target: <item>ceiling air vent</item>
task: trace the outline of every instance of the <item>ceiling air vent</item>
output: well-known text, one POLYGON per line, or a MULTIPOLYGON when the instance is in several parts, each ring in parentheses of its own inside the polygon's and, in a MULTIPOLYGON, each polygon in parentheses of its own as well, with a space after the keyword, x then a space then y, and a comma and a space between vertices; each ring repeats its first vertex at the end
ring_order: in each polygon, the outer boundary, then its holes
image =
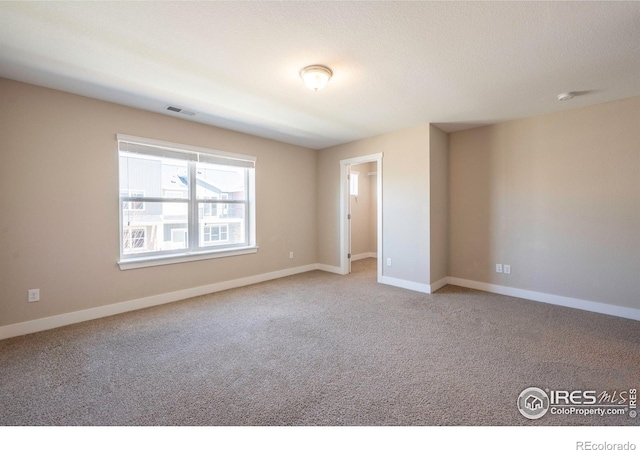
POLYGON ((179 107, 169 105, 169 106, 166 107, 166 110, 173 112, 182 114, 190 116, 194 116, 195 114, 195 112, 189 111, 179 107))

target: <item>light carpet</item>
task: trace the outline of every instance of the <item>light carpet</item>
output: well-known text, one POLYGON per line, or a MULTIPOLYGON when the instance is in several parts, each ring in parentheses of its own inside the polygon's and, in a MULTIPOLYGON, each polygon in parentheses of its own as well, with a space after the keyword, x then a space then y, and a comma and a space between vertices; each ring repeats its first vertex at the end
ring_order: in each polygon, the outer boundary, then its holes
POLYGON ((0 425, 639 425, 640 418, 620 417, 546 416, 535 421, 523 417, 516 408, 517 397, 524 388, 622 390, 640 387, 640 322, 451 286, 429 295, 376 283, 375 259, 367 259, 353 263, 354 273, 344 276, 315 271, 152 308, 0 341, 0 425))

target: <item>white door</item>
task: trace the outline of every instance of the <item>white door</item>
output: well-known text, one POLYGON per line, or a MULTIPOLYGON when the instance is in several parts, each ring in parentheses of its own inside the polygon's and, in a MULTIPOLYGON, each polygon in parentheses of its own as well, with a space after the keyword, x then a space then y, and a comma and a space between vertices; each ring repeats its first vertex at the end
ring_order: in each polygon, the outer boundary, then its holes
POLYGON ((370 162, 375 162, 377 170, 376 193, 375 191, 376 198, 377 246, 376 244, 377 254, 378 282, 382 281, 382 250, 383 246, 382 219, 383 200, 382 191, 382 165, 383 153, 378 153, 370 155, 341 160, 340 167, 340 273, 344 275, 351 272, 351 255, 352 249, 351 222, 351 192, 350 188, 351 170, 350 166, 370 162))

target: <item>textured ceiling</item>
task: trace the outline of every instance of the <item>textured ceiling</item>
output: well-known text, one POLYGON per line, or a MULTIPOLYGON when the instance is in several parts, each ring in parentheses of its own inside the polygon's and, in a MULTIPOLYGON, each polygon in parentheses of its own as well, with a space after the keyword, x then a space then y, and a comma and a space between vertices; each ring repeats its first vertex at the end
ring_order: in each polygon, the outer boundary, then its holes
POLYGON ((0 2, 0 76, 166 114, 165 106, 174 105, 196 112, 196 116, 183 118, 318 149, 428 122, 450 131, 640 95, 640 2, 262 2, 0 2), (335 73, 327 88, 315 94, 300 81, 299 69, 311 64, 325 64, 335 73), (557 102, 557 93, 574 90, 581 94, 569 102, 557 102))

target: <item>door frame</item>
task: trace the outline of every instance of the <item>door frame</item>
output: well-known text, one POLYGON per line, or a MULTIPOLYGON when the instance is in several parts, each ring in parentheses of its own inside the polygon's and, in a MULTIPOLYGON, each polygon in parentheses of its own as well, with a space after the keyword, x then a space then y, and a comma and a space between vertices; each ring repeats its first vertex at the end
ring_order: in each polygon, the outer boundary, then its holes
POLYGON ((383 170, 382 172, 383 152, 369 155, 341 160, 340 163, 340 273, 344 275, 349 274, 349 260, 348 256, 350 244, 350 226, 348 217, 350 205, 350 187, 348 177, 350 166, 370 162, 377 162, 376 192, 377 202, 376 206, 377 224, 377 281, 381 283, 383 264, 382 266, 383 254, 383 223, 382 219, 383 203, 382 181, 383 170))

